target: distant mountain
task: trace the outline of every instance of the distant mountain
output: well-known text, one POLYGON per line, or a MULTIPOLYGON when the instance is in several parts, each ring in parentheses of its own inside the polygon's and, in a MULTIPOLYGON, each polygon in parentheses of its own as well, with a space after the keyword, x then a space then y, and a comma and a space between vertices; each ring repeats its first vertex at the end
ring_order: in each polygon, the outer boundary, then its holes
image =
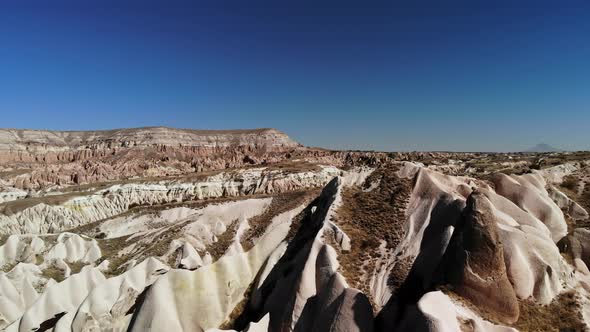
POLYGON ((564 151, 544 143, 540 143, 542 144, 538 144, 531 148, 524 151, 525 152, 557 152, 564 151))

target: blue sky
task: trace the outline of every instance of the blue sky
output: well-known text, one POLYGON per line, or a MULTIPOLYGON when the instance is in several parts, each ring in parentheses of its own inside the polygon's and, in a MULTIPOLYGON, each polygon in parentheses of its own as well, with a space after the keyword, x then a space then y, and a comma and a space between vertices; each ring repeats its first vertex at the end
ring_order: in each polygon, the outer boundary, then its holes
POLYGON ((341 149, 502 151, 520 150, 542 142, 566 149, 590 149, 590 3, 550 1, 355 1, 249 1, 175 2, 171 1, 85 2, 52 2, 16 1, 0 3, 0 127, 71 130, 78 129, 102 129, 159 125, 204 129, 276 127, 306 145, 341 149))

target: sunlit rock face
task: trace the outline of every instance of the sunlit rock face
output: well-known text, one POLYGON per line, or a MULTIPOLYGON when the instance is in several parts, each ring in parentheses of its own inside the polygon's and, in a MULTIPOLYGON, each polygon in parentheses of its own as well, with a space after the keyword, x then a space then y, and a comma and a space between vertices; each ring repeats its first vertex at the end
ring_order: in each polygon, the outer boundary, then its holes
POLYGON ((273 129, 206 132, 165 128, 144 128, 102 132, 59 132, 0 130, 0 329, 8 331, 346 331, 476 331, 585 330, 590 317, 590 262, 587 183, 590 179, 589 162, 584 154, 526 155, 435 153, 391 154, 307 149, 273 129))
POLYGON ((0 174, 4 174, 0 186, 0 202, 20 198, 22 194, 1 189, 3 184, 24 190, 26 195, 27 190, 54 190, 65 186, 87 184, 141 177, 165 177, 192 174, 199 172, 286 162, 300 164, 308 161, 338 166, 370 163, 375 164, 389 158, 386 153, 345 152, 306 148, 285 134, 275 129, 223 130, 194 130, 159 127, 150 127, 102 131, 57 131, 0 129, 0 174))

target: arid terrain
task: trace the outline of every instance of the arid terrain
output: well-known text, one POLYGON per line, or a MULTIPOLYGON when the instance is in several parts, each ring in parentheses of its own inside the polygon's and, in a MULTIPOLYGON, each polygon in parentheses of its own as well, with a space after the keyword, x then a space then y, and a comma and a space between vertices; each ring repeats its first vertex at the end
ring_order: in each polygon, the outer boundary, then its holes
POLYGON ((276 129, 202 131, 152 127, 122 130, 62 132, 13 129, 0 129, 0 329, 7 331, 243 331, 255 332, 320 331, 344 332, 421 331, 501 332, 508 331, 590 331, 590 152, 496 153, 334 151, 305 147, 276 129))

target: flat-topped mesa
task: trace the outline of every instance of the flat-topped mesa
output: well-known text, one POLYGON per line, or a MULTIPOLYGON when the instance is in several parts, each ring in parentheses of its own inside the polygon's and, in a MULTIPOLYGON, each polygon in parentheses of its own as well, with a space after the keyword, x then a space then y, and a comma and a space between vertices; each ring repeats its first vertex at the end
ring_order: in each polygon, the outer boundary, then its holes
POLYGON ((83 159, 93 156, 83 152, 105 150, 117 150, 129 148, 143 148, 152 147, 167 148, 167 147, 204 153, 236 149, 247 151, 254 151, 261 150, 266 152, 281 151, 301 146, 285 134, 275 129, 207 130, 178 129, 162 127, 120 129, 99 131, 58 131, 15 129, 0 129, 0 162, 20 161, 24 162, 83 159), (54 155, 48 158, 38 158, 44 155, 54 155), (64 154, 68 156, 58 156, 64 154))

